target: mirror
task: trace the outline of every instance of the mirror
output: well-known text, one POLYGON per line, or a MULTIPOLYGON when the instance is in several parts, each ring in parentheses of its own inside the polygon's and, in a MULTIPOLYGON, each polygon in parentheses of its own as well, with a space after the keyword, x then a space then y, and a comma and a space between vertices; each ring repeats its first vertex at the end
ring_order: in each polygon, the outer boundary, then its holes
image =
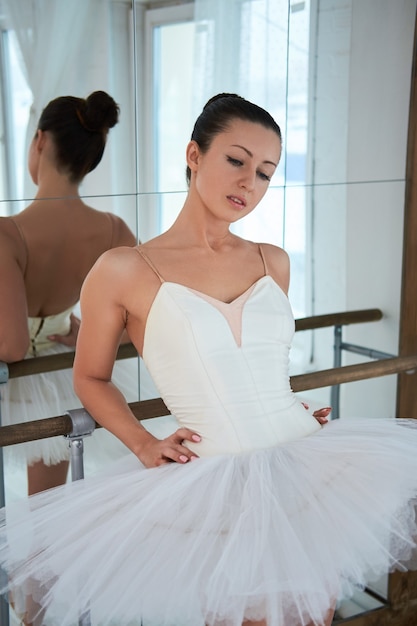
MULTIPOLYGON (((121 108, 120 123, 111 131, 102 163, 85 180, 81 191, 95 207, 120 214, 144 241, 169 225, 182 205, 185 189, 182 155, 195 118, 207 98, 219 90, 235 90, 269 108, 282 126, 285 150, 265 206, 241 225, 244 235, 284 245, 292 258, 292 279, 290 295, 296 317, 360 308, 381 308, 385 319, 372 325, 346 329, 346 340, 390 353, 397 354, 407 126, 415 7, 415 0, 394 4, 388 0, 326 0, 230 3, 228 29, 215 31, 212 24, 219 23, 223 2, 152 3, 129 0, 39 0, 1 0, 0 11, 2 30, 1 71, 0 215, 20 211, 34 193, 26 169, 27 146, 41 109, 53 96, 66 93, 83 96, 100 87, 113 95, 121 108), (64 51, 60 43, 70 28, 72 34, 64 51)), ((358 406, 368 416, 395 411, 395 380, 362 383, 374 391, 364 394, 359 382, 341 393, 345 413, 354 414, 358 406)), ((293 352, 293 372, 332 367, 332 338, 329 330, 297 336, 293 352)))
MULTIPOLYGON (((83 96, 96 89, 106 89, 121 106, 120 123, 111 131, 102 164, 87 178, 81 192, 99 209, 115 211, 144 241, 168 226, 183 203, 185 187, 181 157, 195 118, 205 101, 216 91, 237 91, 271 110, 283 129, 284 155, 266 203, 257 215, 243 224, 245 235, 286 246, 292 261, 291 300, 297 317, 354 309, 381 308, 385 317, 379 322, 344 329, 344 341, 397 355, 399 327, 406 144, 416 1, 366 0, 276 0, 204 3, 141 2, 133 0, 39 0, 1 0, 0 11, 2 28, 1 73, 0 215, 19 211, 31 195, 26 173, 25 130, 29 118, 29 137, 41 108, 54 96, 66 93, 83 96), (31 53, 29 32, 35 24, 38 46, 31 53), (18 30, 14 47, 9 28, 18 30), (31 110, 31 88, 37 93, 31 110), (213 31, 221 39, 213 47, 213 31), (220 20, 222 6, 228 20, 220 20)), ((391 416, 395 415, 396 377, 353 383, 342 389, 341 415, 391 416)), ((332 330, 298 333, 292 353, 292 374, 332 367, 332 330)), ((329 404, 329 389, 308 394, 313 402, 329 404)), ((358 362, 362 357, 345 354, 344 363, 358 362)))

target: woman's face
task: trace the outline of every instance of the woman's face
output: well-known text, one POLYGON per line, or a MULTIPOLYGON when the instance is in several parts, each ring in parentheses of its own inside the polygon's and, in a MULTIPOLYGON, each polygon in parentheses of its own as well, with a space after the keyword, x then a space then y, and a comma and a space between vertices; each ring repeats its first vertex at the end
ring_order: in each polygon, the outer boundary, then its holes
POLYGON ((188 163, 194 175, 194 185, 204 207, 219 218, 231 223, 250 213, 257 205, 266 193, 270 180, 276 169, 281 155, 281 141, 274 131, 259 124, 236 119, 230 124, 228 129, 214 137, 206 153, 201 153, 197 144, 190 142, 188 156, 194 156, 188 163))

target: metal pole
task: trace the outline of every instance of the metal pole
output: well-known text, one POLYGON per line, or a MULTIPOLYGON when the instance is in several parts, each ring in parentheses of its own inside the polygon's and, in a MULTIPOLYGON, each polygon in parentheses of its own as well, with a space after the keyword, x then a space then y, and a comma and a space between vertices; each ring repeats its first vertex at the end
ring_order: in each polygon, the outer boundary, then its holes
MULTIPOLYGON (((341 366, 341 356, 342 334, 342 325, 335 325, 334 330, 334 352, 333 367, 336 368, 341 366)), ((332 386, 331 391, 331 399, 330 403, 332 408, 331 419, 338 419, 340 416, 340 384, 332 386)))
MULTIPOLYGON (((83 438, 92 434, 95 429, 95 422, 91 415, 83 408, 66 411, 71 418, 73 427, 71 432, 65 436, 69 441, 71 456, 70 455, 71 475, 72 481, 80 480, 84 478, 84 464, 83 457, 84 451, 83 438)), ((91 626, 91 617, 88 607, 79 617, 78 622, 78 626, 91 626)))
POLYGON ((396 355, 389 353, 365 347, 350 343, 342 342, 340 346, 341 350, 347 351, 378 360, 395 357, 396 355))
MULTIPOLYGON (((373 359, 380 360, 393 357, 394 355, 381 351, 372 349, 342 341, 342 325, 335 325, 334 330, 334 354, 333 367, 336 368, 341 367, 342 361, 342 350, 368 357, 373 359)), ((331 391, 331 404, 332 408, 331 419, 338 419, 340 416, 340 384, 332 386, 331 391)))
POLYGON ((79 438, 75 439, 71 438, 70 441, 70 453, 71 477, 72 481, 80 480, 84 478, 84 473, 83 452, 84 454, 83 438, 79 438))

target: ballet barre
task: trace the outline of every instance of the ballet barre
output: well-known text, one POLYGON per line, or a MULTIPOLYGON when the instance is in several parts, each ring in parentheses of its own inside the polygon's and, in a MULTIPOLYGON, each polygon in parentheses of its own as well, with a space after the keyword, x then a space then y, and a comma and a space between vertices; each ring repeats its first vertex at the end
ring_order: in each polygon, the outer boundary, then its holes
MULTIPOLYGON (((382 311, 378 309, 369 309, 333 314, 329 314, 296 320, 296 330, 305 330, 318 329, 330 326, 334 326, 333 361, 333 368, 339 368, 342 364, 342 350, 347 351, 378 360, 394 357, 395 355, 384 352, 371 348, 343 341, 342 334, 342 327, 350 324, 377 321, 381 320, 383 317, 382 311)), ((331 419, 338 419, 340 416, 340 383, 336 383, 331 386, 330 406, 332 407, 331 419)))
MULTIPOLYGON (((72 368, 75 354, 74 350, 57 354, 26 359, 7 364, 0 361, 0 371, 2 366, 6 366, 8 370, 8 379, 37 374, 72 368)), ((132 343, 127 343, 120 346, 117 353, 117 360, 135 357, 139 356, 136 350, 132 343)), ((0 382, 7 382, 0 380, 0 382)))
MULTIPOLYGON (((417 370, 417 355, 401 357, 393 357, 374 362, 369 362, 344 366, 305 374, 295 375, 290 378, 290 383, 294 392, 298 392, 367 379, 417 370)), ((68 437, 81 438, 83 432, 87 437, 97 428, 102 428, 84 409, 73 409, 61 415, 18 424, 14 424, 0 427, 0 448, 30 441, 62 435, 68 437)), ((155 398, 128 403, 129 407, 137 419, 141 421, 153 418, 169 415, 169 410, 161 398, 155 398)))
MULTIPOLYGON (((366 309, 321 315, 295 319, 295 331, 299 331, 314 330, 327 327, 336 326, 344 326, 352 324, 365 323, 381 320, 383 315, 380 309, 366 309)), ((8 373, 8 379, 19 377, 70 368, 72 367, 75 353, 71 351, 58 354, 38 357, 19 361, 7 365, 0 361, 0 376, 2 366, 8 373)), ((131 343, 120 345, 117 355, 117 359, 123 359, 137 357, 137 351, 131 343)), ((7 377, 5 381, 0 380, 0 382, 7 382, 7 377)))
MULTIPOLYGON (((353 352, 374 359, 383 359, 395 356, 384 352, 344 342, 342 338, 342 328, 347 325, 379 321, 384 317, 381 309, 373 308, 326 314, 295 319, 295 332, 321 329, 334 326, 333 362, 333 369, 342 366, 342 350, 353 352)), ((74 360, 74 351, 69 351, 60 354, 38 357, 31 359, 26 359, 6 365, 0 361, 0 382, 7 382, 7 379, 71 368, 74 360), (2 380, 2 368, 6 375, 6 379, 2 380)), ((331 420, 339 417, 340 395, 340 384, 335 383, 331 388, 331 397, 330 404, 332 408, 331 420)), ((137 357, 137 351, 131 343, 120 345, 116 360, 137 357)))

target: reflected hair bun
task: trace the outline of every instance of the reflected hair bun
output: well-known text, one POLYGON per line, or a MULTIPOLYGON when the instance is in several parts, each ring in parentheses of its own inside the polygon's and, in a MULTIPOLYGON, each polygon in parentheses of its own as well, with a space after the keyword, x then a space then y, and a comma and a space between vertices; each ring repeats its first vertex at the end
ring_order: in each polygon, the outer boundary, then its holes
POLYGON ((118 105, 110 95, 103 91, 95 91, 88 96, 77 109, 77 116, 80 122, 85 129, 92 132, 103 132, 107 133, 109 129, 115 126, 118 122, 120 109, 118 105))

